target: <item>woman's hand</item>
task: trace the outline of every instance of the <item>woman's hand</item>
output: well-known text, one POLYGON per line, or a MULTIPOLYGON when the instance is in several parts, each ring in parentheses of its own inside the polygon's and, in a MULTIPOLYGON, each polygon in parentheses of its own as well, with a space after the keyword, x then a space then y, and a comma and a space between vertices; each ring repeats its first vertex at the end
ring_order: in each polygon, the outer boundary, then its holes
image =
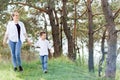
POLYGON ((6 43, 8 38, 8 35, 6 33, 3 40, 3 47, 6 47, 6 43))
POLYGON ((33 44, 31 43, 33 42, 29 42, 31 41, 27 39, 28 46, 29 45, 33 44))
POLYGON ((3 47, 6 47, 6 41, 3 40, 3 47))

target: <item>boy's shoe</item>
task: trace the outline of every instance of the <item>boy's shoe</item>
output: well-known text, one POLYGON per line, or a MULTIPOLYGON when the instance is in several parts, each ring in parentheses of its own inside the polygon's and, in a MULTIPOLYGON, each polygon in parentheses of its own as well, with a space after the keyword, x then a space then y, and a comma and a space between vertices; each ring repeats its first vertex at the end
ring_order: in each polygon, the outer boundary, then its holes
POLYGON ((23 70, 22 66, 19 66, 19 71, 23 71, 23 70))
POLYGON ((47 73, 47 70, 44 70, 44 73, 47 73))
POLYGON ((14 67, 14 71, 17 71, 17 67, 14 67))

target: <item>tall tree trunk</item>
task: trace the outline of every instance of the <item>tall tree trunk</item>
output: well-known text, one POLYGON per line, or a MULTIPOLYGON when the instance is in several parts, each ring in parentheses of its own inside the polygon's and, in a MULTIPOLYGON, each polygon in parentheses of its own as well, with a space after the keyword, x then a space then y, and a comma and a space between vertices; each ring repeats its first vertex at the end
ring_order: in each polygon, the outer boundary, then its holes
POLYGON ((47 12, 49 16, 50 22, 52 28, 52 32, 53 42, 54 48, 55 54, 54 52, 54 57, 59 57, 61 54, 61 46, 59 45, 61 45, 60 41, 59 32, 59 27, 60 26, 56 25, 55 21, 55 17, 53 13, 54 13, 54 6, 55 8, 54 0, 48 0, 48 12, 47 12))
POLYGON ((63 38, 62 34, 63 30, 62 32, 63 27, 62 29, 63 26, 61 24, 59 28, 61 29, 59 30, 60 36, 59 34, 60 42, 60 52, 63 53, 63 48, 62 50, 63 44, 62 45, 63 42, 62 38, 63 38))
POLYGON ((93 55, 94 57, 93 53, 94 55, 93 46, 93 41, 94 43, 93 36, 93 18, 91 4, 91 0, 87 0, 87 4, 88 18, 88 25, 89 33, 88 31, 89 39, 89 46, 88 44, 89 52, 89 57, 88 62, 89 70, 90 72, 94 72, 94 59, 93 55))
POLYGON ((46 38, 48 41, 48 34, 47 25, 47 21, 44 13, 43 15, 44 19, 45 19, 44 23, 45 23, 44 29, 46 33, 46 38))
POLYGON ((56 24, 59 28, 59 34, 60 46, 60 53, 63 53, 62 46, 62 25, 59 24, 62 22, 59 22, 59 19, 57 15, 57 10, 56 12, 54 8, 55 20, 56 18, 56 24))
POLYGON ((107 24, 106 28, 107 26, 108 37, 107 44, 108 42, 108 47, 107 62, 105 74, 106 78, 114 78, 111 80, 115 80, 116 70, 116 55, 117 41, 117 34, 114 32, 116 32, 115 27, 114 18, 111 10, 109 5, 108 0, 101 0, 103 12, 104 13, 107 24))
POLYGON ((101 77, 102 68, 102 64, 103 64, 105 58, 105 54, 107 54, 107 51, 106 53, 104 47, 105 49, 105 42, 106 32, 106 28, 105 30, 102 37, 101 46, 102 57, 99 62, 98 71, 98 76, 101 77))
POLYGON ((63 2, 63 29, 67 38, 68 42, 68 56, 71 60, 75 60, 76 58, 76 53, 74 53, 74 45, 75 47, 72 35, 70 29, 67 24, 67 7, 66 6, 67 0, 62 0, 63 2))
MULTIPOLYGON (((45 15, 44 13, 43 16, 45 20, 44 24, 45 23, 44 29, 46 33, 46 38, 48 41, 48 34, 47 25, 47 21, 45 15)), ((50 52, 49 50, 49 55, 48 56, 50 60, 52 57, 53 57, 51 53, 50 52)))
POLYGON ((76 37, 77 31, 76 32, 77 26, 77 24, 76 26, 77 22, 77 9, 76 5, 77 5, 79 1, 75 0, 74 1, 74 9, 75 7, 74 14, 74 27, 73 40, 75 45, 74 46, 74 53, 78 52, 77 51, 77 46, 76 48, 77 44, 77 35, 76 37))

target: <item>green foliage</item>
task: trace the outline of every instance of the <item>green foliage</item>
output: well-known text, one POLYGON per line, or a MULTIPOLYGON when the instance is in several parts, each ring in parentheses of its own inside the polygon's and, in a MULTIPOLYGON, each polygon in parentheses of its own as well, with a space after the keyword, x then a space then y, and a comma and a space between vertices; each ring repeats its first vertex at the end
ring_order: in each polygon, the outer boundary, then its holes
MULTIPOLYGON (((41 67, 40 61, 39 60, 39 56, 34 60, 26 62, 24 60, 23 65, 24 71, 22 72, 15 72, 13 71, 13 67, 10 62, 5 62, 1 61, 0 64, 1 65, 0 68, 0 79, 3 80, 106 80, 106 79, 98 77, 97 76, 97 69, 95 69, 95 73, 89 73, 87 67, 87 66, 83 65, 85 66, 77 66, 76 63, 72 62, 67 58, 66 57, 62 57, 55 59, 53 59, 49 60, 48 69, 48 73, 46 74, 43 73, 41 67)), ((117 71, 116 80, 119 80, 119 75, 120 77, 119 73, 120 71, 118 68, 117 71)))
POLYGON ((0 74, 1 80, 11 80, 9 79, 14 80, 89 80, 87 79, 92 80, 99 80, 95 74, 88 73, 87 69, 86 67, 82 67, 81 65, 81 67, 74 65, 76 64, 70 61, 65 57, 55 59, 51 59, 49 62, 49 64, 48 73, 46 74, 43 73, 41 69, 40 61, 39 60, 39 56, 38 59, 34 61, 28 62, 26 63, 25 61, 23 64, 24 70, 21 74, 21 72, 15 72, 13 71, 13 67, 9 64, 11 63, 6 62, 8 63, 2 63, 1 61, 0 66, 1 64, 0 69, 1 74, 0 72, 0 74))
POLYGON ((0 13, 2 10, 6 10, 7 8, 7 7, 9 0, 0 0, 0 13))

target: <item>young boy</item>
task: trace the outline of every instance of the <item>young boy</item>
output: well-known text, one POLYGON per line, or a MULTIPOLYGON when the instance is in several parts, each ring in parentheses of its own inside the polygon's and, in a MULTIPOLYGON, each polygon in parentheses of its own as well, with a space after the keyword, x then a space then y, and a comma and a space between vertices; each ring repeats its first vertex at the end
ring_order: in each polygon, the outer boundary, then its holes
POLYGON ((46 33, 44 32, 40 32, 40 37, 37 43, 36 42, 36 46, 40 48, 39 52, 42 65, 43 72, 46 73, 47 73, 47 67, 48 57, 49 51, 48 53, 48 48, 52 54, 52 52, 51 47, 48 40, 46 40, 46 33))

